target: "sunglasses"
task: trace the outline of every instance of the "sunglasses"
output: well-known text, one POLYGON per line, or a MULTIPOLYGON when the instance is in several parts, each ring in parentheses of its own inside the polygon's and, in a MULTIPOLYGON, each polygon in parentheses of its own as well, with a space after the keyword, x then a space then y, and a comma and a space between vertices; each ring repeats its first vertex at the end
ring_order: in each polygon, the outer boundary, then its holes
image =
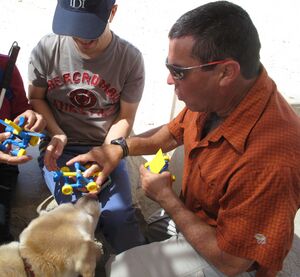
POLYGON ((227 61, 223 60, 222 60, 210 62, 208 63, 195 66, 186 67, 182 67, 171 64, 169 64, 167 58, 165 64, 173 78, 176 80, 182 80, 185 78, 185 74, 189 71, 193 70, 194 69, 200 69, 209 66, 221 64, 227 61))

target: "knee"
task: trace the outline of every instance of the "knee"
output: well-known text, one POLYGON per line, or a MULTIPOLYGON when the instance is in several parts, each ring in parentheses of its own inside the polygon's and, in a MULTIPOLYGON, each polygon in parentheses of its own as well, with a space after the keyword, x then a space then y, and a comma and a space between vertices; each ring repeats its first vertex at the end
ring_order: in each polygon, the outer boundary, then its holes
POLYGON ((135 212, 133 208, 129 208, 131 209, 111 211, 107 210, 106 210, 101 213, 99 224, 104 228, 109 226, 109 228, 120 228, 125 225, 136 223, 136 219, 135 212))

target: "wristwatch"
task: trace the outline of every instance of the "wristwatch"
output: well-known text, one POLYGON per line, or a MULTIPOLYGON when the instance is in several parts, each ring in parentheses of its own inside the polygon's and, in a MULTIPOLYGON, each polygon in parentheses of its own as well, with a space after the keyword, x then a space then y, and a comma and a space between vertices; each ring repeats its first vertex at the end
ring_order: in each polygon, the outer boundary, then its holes
POLYGON ((124 157, 128 156, 129 152, 128 146, 126 142, 126 139, 123 137, 122 137, 115 139, 111 140, 111 144, 118 145, 120 145, 121 146, 123 151, 123 155, 122 158, 126 158, 124 157))

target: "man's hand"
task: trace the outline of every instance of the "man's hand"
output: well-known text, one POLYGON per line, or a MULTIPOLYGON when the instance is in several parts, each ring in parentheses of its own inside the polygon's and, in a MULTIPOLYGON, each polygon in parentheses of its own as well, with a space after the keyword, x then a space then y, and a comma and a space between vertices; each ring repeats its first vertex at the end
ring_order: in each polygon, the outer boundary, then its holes
MULTIPOLYGON (((32 157, 27 155, 21 156, 20 157, 16 156, 12 156, 9 154, 0 151, 0 163, 15 165, 22 164, 32 159, 32 157)), ((0 133, 0 142, 2 142, 7 139, 9 138, 10 134, 9 132, 4 132, 6 133, 0 133)))
POLYGON ((24 128, 25 130, 35 132, 40 132, 44 130, 46 126, 46 122, 42 115, 31 110, 26 110, 26 111, 22 113, 22 114, 15 118, 14 122, 18 125, 20 117, 24 117, 26 122, 24 128))
POLYGON ((97 177, 96 182, 100 187, 102 183, 107 179, 109 175, 117 166, 122 158, 123 153, 122 149, 119 145, 105 144, 104 145, 97 147, 92 148, 90 151, 85 154, 79 155, 73 158, 66 163, 69 166, 76 162, 80 162, 82 164, 90 163, 94 164, 84 172, 84 176, 87 177, 91 176, 98 171, 102 173, 97 177))
POLYGON ((163 206, 163 202, 170 198, 177 197, 175 193, 172 188, 172 176, 170 172, 166 171, 163 172, 159 174, 153 173, 146 169, 144 165, 140 165, 140 176, 142 185, 142 189, 144 190, 146 196, 160 204, 162 206, 163 206))
POLYGON ((49 171, 52 171, 59 170, 58 166, 57 165, 57 159, 60 157, 67 142, 67 138, 66 135, 61 134, 59 135, 54 135, 48 145, 46 149, 44 160, 44 164, 49 171))

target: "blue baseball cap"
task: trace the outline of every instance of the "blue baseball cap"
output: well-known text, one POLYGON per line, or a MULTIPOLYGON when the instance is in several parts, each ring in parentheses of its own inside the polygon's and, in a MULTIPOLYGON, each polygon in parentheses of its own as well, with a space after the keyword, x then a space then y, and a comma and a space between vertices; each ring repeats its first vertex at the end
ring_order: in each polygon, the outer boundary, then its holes
POLYGON ((57 5, 53 19, 52 27, 55 34, 77 37, 84 39, 95 39, 99 37, 103 32, 108 22, 111 10, 114 4, 115 4, 115 0, 58 0, 57 5))

